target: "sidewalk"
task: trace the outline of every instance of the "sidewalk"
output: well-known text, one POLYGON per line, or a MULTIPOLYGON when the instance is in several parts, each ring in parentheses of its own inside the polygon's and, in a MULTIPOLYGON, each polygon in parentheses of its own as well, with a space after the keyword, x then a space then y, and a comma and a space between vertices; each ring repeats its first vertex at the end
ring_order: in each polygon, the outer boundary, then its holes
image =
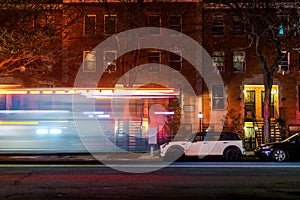
MULTIPOLYGON (((70 163, 93 163, 110 162, 118 161, 120 162, 124 161, 141 162, 159 162, 163 161, 155 151, 152 156, 150 152, 143 153, 115 153, 97 154, 93 155, 89 154, 65 154, 55 155, 57 154, 49 155, 0 155, 0 164, 7 163, 61 163, 65 164, 70 163)), ((247 162, 248 161, 256 161, 258 160, 255 156, 253 151, 247 151, 245 156, 240 158, 239 161, 247 162)), ((211 159, 199 159, 202 160, 213 160, 211 159)), ((213 159, 216 160, 223 160, 221 159, 213 159)), ((197 160, 196 158, 192 160, 197 160)))

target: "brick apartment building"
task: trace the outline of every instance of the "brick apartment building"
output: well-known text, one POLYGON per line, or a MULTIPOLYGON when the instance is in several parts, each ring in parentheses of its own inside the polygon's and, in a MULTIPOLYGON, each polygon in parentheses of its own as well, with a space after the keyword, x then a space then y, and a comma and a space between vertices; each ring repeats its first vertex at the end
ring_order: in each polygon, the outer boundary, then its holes
MULTIPOLYGON (((240 48, 249 43, 249 39, 234 13, 230 9, 200 1, 139 1, 132 3, 125 1, 112 1, 102 2, 90 0, 66 0, 61 2, 63 23, 68 24, 62 34, 62 46, 61 69, 59 74, 63 87, 73 87, 79 74, 86 78, 76 86, 87 87, 103 87, 107 88, 126 87, 168 87, 178 89, 181 93, 181 118, 185 118, 184 130, 190 133, 198 130, 200 122, 203 130, 210 127, 210 115, 212 111, 230 111, 227 117, 226 130, 233 130, 240 133, 246 139, 248 148, 253 148, 257 142, 261 142, 263 114, 262 110, 264 93, 263 76, 259 61, 255 53, 255 48, 240 48), (212 58, 211 71, 224 79, 225 87, 225 93, 220 85, 206 85, 200 75, 187 60, 182 57, 179 49, 172 53, 161 49, 141 49, 130 52, 120 57, 118 53, 118 45, 96 52, 95 47, 104 41, 123 31, 143 27, 160 27, 170 29, 184 33, 202 45, 212 58), (197 98, 193 99, 184 99, 182 87, 183 82, 172 79, 172 74, 169 79, 161 80, 155 79, 161 72, 159 66, 152 66, 137 78, 133 79, 123 75, 137 67, 148 63, 157 63, 169 66, 184 76, 193 89, 197 98), (143 85, 146 77, 154 77, 153 84, 143 85), (198 111, 203 113, 203 118, 199 122, 197 118, 198 111), (102 74, 99 81, 96 76, 102 74), (67 18, 70 14, 73 18, 67 18), (70 24, 68 20, 73 20, 70 24)), ((279 140, 281 128, 293 132, 300 129, 300 105, 299 101, 300 93, 300 66, 299 62, 300 52, 296 49, 290 52, 283 60, 278 70, 275 74, 272 95, 271 128, 273 140, 279 140)), ((162 33, 153 31, 152 35, 158 35, 162 33)), ((218 121, 224 120, 222 115, 218 121)), ((176 41, 176 34, 167 39, 174 37, 176 41)))

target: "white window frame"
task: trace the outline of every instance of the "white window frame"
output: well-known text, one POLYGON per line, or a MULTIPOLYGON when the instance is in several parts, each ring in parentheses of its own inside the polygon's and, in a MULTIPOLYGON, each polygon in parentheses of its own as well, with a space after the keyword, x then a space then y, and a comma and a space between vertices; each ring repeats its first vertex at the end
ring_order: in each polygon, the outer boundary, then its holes
POLYGON ((225 89, 223 85, 212 85, 212 101, 211 105, 213 110, 224 110, 225 108, 225 102, 226 104, 225 99, 226 101, 225 94, 225 89), (215 91, 215 89, 219 89, 219 91, 215 91), (221 94, 218 92, 221 91, 221 94))
POLYGON ((96 24, 97 20, 96 19, 96 15, 94 14, 88 14, 84 16, 84 20, 83 24, 84 22, 83 29, 83 34, 85 35, 89 35, 93 34, 93 33, 87 33, 87 26, 86 22, 87 18, 94 18, 94 25, 95 23, 94 29, 94 34, 96 32, 96 24))
POLYGON ((153 27, 160 28, 155 31, 150 31, 150 34, 154 35, 158 35, 160 34, 161 20, 161 16, 159 15, 152 14, 148 15, 148 26, 153 27), (152 25, 150 22, 150 18, 152 17, 157 17, 159 19, 159 23, 156 25, 152 25))
POLYGON ((103 54, 103 62, 104 60, 103 66, 104 72, 112 73, 117 71, 116 61, 117 57, 117 52, 115 51, 104 51, 103 54), (114 55, 114 60, 109 59, 107 56, 108 52, 109 54, 113 53, 114 55))
POLYGON ((96 70, 96 51, 83 51, 83 71, 86 72, 95 72, 96 70), (90 68, 90 64, 94 64, 93 65, 92 69, 88 69, 90 68))
POLYGON ((150 68, 147 70, 150 72, 160 72, 160 67, 156 67, 156 65, 155 66, 153 65, 152 67, 151 63, 155 64, 155 63, 160 64, 161 62, 161 52, 159 51, 149 51, 148 56, 148 63, 150 64, 150 68), (151 58, 156 58, 158 57, 158 62, 151 62, 151 58), (154 54, 158 54, 158 56, 154 55, 154 54), (154 67, 156 68, 151 68, 154 67))
POLYGON ((171 67, 175 70, 178 71, 182 71, 182 52, 180 51, 173 51, 175 52, 171 52, 169 55, 169 63, 170 67, 171 67), (176 59, 172 60, 171 59, 171 55, 172 57, 171 53, 175 54, 177 55, 179 59, 177 61, 176 59), (177 63, 179 64, 179 68, 178 70, 174 68, 173 68, 172 63, 177 64, 177 63))
POLYGON ((232 56, 233 62, 233 71, 236 72, 245 72, 246 70, 246 53, 243 51, 234 51, 232 56), (242 65, 242 67, 237 67, 237 64, 242 65), (237 54, 242 54, 240 55, 235 55, 237 54))
POLYGON ((282 51, 281 54, 282 52, 282 57, 286 57, 286 59, 281 60, 278 66, 278 73, 282 74, 283 75, 290 72, 290 52, 282 51))
POLYGON ((104 14, 104 34, 107 35, 111 35, 117 33, 117 16, 116 14, 110 15, 106 14, 105 16, 104 14), (115 21, 114 28, 113 32, 107 32, 106 28, 107 24, 107 19, 110 18, 115 18, 115 21))
POLYGON ((225 58, 225 52, 223 51, 215 51, 214 53, 213 51, 212 58, 212 62, 213 70, 216 72, 224 72, 225 70, 224 62, 225 58))

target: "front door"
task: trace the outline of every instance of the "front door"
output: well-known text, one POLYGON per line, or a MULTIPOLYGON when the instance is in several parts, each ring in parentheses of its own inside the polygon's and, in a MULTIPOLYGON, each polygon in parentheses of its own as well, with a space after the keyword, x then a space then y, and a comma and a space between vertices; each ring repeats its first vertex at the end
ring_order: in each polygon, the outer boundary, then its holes
MULTIPOLYGON (((245 113, 244 118, 246 122, 249 121, 253 121, 254 118, 257 121, 263 121, 264 116, 263 112, 264 106, 264 86, 262 85, 245 85, 244 90, 244 103, 245 113)), ((274 85, 272 89, 271 104, 271 118, 275 118, 278 113, 278 86, 274 85)))
POLYGON ((245 108, 245 121, 253 121, 253 120, 255 117, 256 113, 255 96, 255 90, 245 90, 244 96, 245 108))

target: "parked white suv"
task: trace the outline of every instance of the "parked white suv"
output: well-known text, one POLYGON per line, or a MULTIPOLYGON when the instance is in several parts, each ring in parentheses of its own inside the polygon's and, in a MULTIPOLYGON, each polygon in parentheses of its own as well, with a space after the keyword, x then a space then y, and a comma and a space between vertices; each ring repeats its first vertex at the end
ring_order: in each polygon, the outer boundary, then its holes
POLYGON ((225 160, 229 161, 233 161, 237 160, 241 156, 246 154, 243 142, 240 138, 236 133, 228 132, 198 132, 193 134, 188 138, 184 141, 175 141, 166 143, 160 146, 160 155, 164 160, 169 161, 174 161, 184 156, 196 156, 202 158, 208 156, 222 156, 225 160))

